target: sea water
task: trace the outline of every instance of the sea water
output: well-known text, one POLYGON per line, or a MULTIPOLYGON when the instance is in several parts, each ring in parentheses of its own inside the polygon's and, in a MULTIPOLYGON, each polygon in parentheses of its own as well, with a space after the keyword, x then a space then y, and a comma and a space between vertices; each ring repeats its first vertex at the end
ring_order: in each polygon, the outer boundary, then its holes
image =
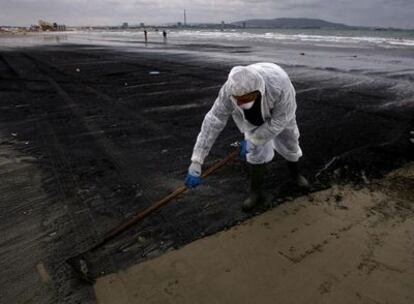
POLYGON ((177 30, 171 31, 171 36, 189 39, 206 40, 243 41, 260 41, 264 42, 268 41, 281 42, 311 42, 309 43, 322 42, 336 44, 344 44, 375 45, 381 47, 399 46, 408 47, 414 47, 414 30, 336 30, 332 29, 330 30, 304 29, 300 30, 282 29, 232 29, 228 30, 177 30))
POLYGON ((299 66, 306 66, 311 68, 330 69, 344 71, 351 71, 362 70, 366 73, 392 73, 401 75, 403 79, 414 80, 414 30, 374 30, 362 29, 358 30, 284 29, 207 29, 185 28, 179 29, 173 28, 167 29, 167 40, 163 38, 162 29, 148 28, 148 41, 144 41, 144 34, 142 29, 118 30, 91 30, 60 32, 49 32, 37 34, 29 34, 22 38, 14 38, 0 37, 0 46, 11 47, 15 46, 80 44, 96 46, 113 47, 130 52, 160 52, 164 54, 191 54, 207 60, 218 60, 230 62, 237 64, 261 61, 271 61, 282 65, 299 66))
MULTIPOLYGON (((374 46, 387 48, 394 47, 410 47, 414 48, 414 30, 355 30, 315 29, 229 29, 222 30, 218 29, 205 29, 185 28, 183 29, 167 29, 169 42, 186 41, 210 41, 233 42, 262 42, 285 43, 323 43, 342 46, 346 45, 350 46, 357 45, 360 47, 369 46, 374 46)), ((64 39, 56 42, 63 42, 67 39, 76 40, 87 40, 92 41, 96 40, 110 42, 129 42, 139 40, 144 40, 143 30, 134 29, 132 30, 101 30, 58 32, 46 32, 39 36, 28 35, 33 42, 54 42, 52 37, 60 36, 64 39)), ((148 43, 155 42, 163 42, 162 30, 156 31, 153 29, 148 29, 148 43)), ((10 41, 13 39, 4 38, 0 36, 0 45, 5 43, 6 40, 10 41)))

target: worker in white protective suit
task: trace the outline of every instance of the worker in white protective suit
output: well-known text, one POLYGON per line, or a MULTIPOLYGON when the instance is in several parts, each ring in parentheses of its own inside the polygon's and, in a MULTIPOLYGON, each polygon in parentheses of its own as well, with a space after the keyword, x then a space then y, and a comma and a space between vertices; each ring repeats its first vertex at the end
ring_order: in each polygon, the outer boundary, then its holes
POLYGON ((298 161, 302 154, 299 144, 299 132, 295 116, 296 107, 295 90, 286 72, 276 64, 270 63, 257 63, 246 66, 237 66, 232 69, 227 80, 220 90, 219 94, 212 107, 205 117, 195 144, 188 173, 185 181, 186 187, 193 188, 200 184, 201 180, 202 165, 216 139, 225 126, 231 114, 237 126, 244 135, 244 139, 240 143, 240 157, 247 160, 250 168, 250 194, 243 204, 243 210, 248 211, 265 201, 263 190, 265 167, 274 157, 274 150, 287 160, 292 180, 299 186, 305 188, 310 187, 308 182, 298 171, 298 161))

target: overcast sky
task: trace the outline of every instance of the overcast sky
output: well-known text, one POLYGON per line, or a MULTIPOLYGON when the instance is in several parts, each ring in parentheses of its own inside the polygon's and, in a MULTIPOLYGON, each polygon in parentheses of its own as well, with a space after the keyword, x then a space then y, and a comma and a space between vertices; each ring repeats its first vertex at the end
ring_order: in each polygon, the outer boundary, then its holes
POLYGON ((190 0, 34 0, 0 0, 0 25, 19 25, 23 26, 37 23, 38 19, 44 19, 70 25, 118 25, 125 21, 135 25, 143 22, 147 24, 158 24, 181 21, 183 20, 183 10, 187 9, 187 19, 188 23, 197 22, 230 22, 254 18, 304 17, 324 19, 328 21, 345 23, 351 25, 357 25, 410 28, 414 28, 414 0, 294 0, 190 0))

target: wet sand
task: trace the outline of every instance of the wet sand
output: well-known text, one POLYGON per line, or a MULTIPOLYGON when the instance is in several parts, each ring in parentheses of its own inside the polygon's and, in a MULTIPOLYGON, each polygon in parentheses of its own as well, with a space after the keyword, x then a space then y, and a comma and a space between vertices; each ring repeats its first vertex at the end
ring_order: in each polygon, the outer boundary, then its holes
MULTIPOLYGON (((137 211, 143 209, 181 185, 201 122, 233 64, 247 64, 250 59, 208 59, 196 53, 205 50, 204 46, 193 46, 194 53, 128 52, 102 46, 65 44, 56 46, 9 49, 0 50, 0 118, 1 212, 0 217, 1 253, 0 302, 13 303, 94 302, 92 287, 81 284, 63 262, 68 258, 90 247, 107 231, 137 211)), ((369 74, 359 71, 347 72, 298 66, 284 66, 292 78, 297 91, 298 107, 297 117, 301 132, 301 142, 304 153, 302 164, 304 174, 315 184, 315 191, 335 183, 359 183, 380 176, 413 160, 413 146, 409 141, 409 130, 413 130, 412 94, 399 86, 410 84, 410 78, 394 74, 369 74)), ((255 214, 246 215, 240 211, 240 205, 247 192, 246 168, 244 163, 236 160, 206 181, 204 185, 180 198, 88 257, 92 263, 94 275, 98 277, 153 258, 244 221, 255 214)), ((302 194, 287 182, 287 169, 279 156, 269 166, 266 189, 272 195, 275 208, 302 194)), ((242 137, 230 121, 213 149, 206 165, 232 152, 231 143, 242 137)), ((238 50, 217 46, 217 52, 231 54, 238 50)))
POLYGON ((297 304, 324 303, 354 304, 365 303, 414 303, 414 204, 414 162, 380 180, 375 180, 359 189, 349 186, 337 186, 299 198, 245 222, 228 230, 192 243, 179 250, 170 252, 160 257, 98 279, 95 289, 99 304, 164 303, 293 303, 297 304))

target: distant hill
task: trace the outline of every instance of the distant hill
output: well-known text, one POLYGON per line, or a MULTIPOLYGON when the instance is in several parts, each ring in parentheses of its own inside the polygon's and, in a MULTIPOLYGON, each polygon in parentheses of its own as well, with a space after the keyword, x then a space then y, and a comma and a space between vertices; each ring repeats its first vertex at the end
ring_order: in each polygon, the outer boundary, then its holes
POLYGON ((231 24, 241 27, 256 28, 274 28, 297 29, 349 29, 354 27, 343 24, 330 22, 318 19, 302 18, 277 18, 275 19, 254 19, 242 21, 235 22, 231 24))

